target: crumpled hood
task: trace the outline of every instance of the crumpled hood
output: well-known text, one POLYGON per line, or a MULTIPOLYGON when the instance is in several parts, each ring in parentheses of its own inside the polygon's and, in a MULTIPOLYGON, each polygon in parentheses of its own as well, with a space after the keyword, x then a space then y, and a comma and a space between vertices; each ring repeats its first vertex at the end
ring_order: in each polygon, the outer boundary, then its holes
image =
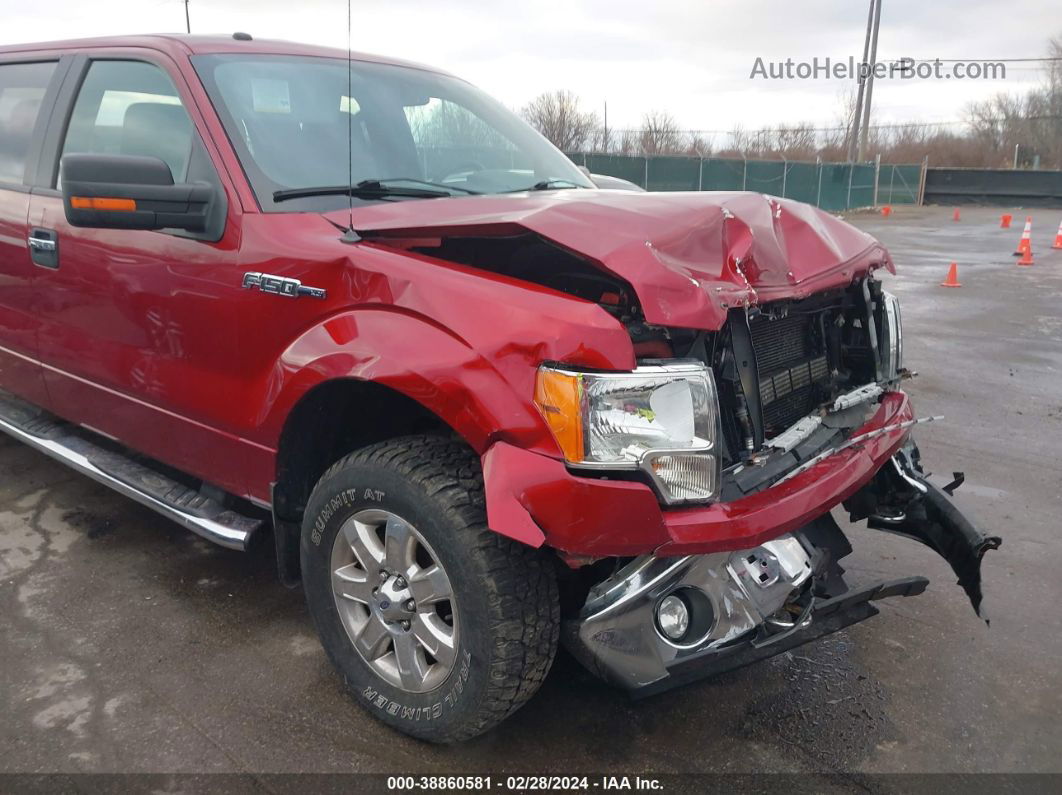
MULTIPOLYGON (((383 203, 354 209, 354 229, 364 237, 426 237, 537 234, 586 257, 630 284, 638 296, 648 323, 706 329, 720 329, 729 308, 789 297, 797 298, 830 287, 847 285, 879 265, 894 270, 888 252, 874 238, 824 211, 802 203, 749 192, 642 193, 622 191, 562 190, 546 192, 383 203)), ((346 211, 327 214, 336 223, 345 226, 349 218, 346 211)))

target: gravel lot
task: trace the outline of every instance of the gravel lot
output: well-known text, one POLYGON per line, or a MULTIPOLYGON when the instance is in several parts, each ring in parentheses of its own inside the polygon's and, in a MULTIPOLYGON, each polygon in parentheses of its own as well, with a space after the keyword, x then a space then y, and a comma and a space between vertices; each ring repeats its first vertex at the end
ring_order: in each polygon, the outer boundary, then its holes
POLYGON ((1062 251, 1049 250, 1062 210, 1033 210, 1035 268, 1018 268, 1012 255, 1026 211, 1015 211, 1015 229, 998 229, 999 209, 963 208, 961 222, 951 221, 951 208, 898 208, 891 218, 856 214, 851 219, 889 244, 901 271, 887 281, 904 301, 906 364, 922 374, 909 385, 920 415, 943 414, 947 420, 917 429, 926 465, 944 482, 954 469, 967 472, 957 500, 985 527, 1004 536, 1003 548, 988 555, 984 569, 989 628, 977 619, 946 563, 914 542, 862 529, 851 531, 855 553, 846 565, 860 578, 926 574, 933 582, 921 598, 882 602, 882 616, 768 662, 635 704, 594 680, 563 654, 537 698, 498 730, 458 748, 432 747, 392 733, 350 703, 315 638, 300 594, 277 585, 268 548, 247 555, 220 549, 2 436, 0 442, 0 772, 129 772, 626 773, 779 771, 827 775, 896 772, 1062 771, 1062 582, 1058 516, 1062 513, 1062 251), (962 290, 938 288, 951 260, 958 261, 962 290))

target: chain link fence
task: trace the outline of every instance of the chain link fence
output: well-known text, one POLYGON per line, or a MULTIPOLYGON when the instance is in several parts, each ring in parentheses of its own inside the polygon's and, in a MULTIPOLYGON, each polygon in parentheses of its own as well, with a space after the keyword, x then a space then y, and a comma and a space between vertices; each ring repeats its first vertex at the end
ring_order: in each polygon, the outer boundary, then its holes
POLYGON ((886 204, 919 204, 922 165, 891 165, 835 163, 688 157, 666 155, 646 156, 588 153, 569 153, 571 159, 591 172, 625 179, 651 191, 754 191, 797 200, 835 211, 886 204))

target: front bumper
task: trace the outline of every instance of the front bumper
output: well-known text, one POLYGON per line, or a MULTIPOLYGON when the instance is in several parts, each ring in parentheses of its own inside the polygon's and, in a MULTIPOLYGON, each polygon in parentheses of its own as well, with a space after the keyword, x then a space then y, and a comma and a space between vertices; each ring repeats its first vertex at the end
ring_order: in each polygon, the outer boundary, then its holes
MULTIPOLYGON (((838 562, 852 550, 836 522, 827 513, 795 532, 743 551, 665 558, 648 555, 638 558, 592 589, 580 613, 564 624, 564 643, 593 673, 641 697, 700 678, 764 659, 878 614, 872 602, 888 597, 921 595, 929 581, 917 576, 849 590, 838 562), (669 641, 657 627, 656 610, 662 599, 673 593, 690 594, 691 632, 680 642, 669 641)), ((958 510, 945 493, 929 484, 917 466, 917 448, 911 444, 846 503, 855 519, 868 518, 870 526, 910 536, 932 547, 952 565, 976 610, 981 614, 981 557, 1001 541, 978 531, 958 510)))
POLYGON ((907 439, 910 429, 897 426, 914 419, 909 397, 899 390, 885 394, 872 417, 851 434, 856 436, 885 430, 881 434, 814 464, 809 469, 776 485, 732 501, 682 509, 664 510, 648 485, 635 482, 584 477, 572 474, 562 462, 497 441, 482 457, 489 527, 498 532, 534 546, 548 545, 573 557, 637 556, 653 552, 659 556, 676 556, 748 549, 798 529, 835 507, 870 481, 907 439))

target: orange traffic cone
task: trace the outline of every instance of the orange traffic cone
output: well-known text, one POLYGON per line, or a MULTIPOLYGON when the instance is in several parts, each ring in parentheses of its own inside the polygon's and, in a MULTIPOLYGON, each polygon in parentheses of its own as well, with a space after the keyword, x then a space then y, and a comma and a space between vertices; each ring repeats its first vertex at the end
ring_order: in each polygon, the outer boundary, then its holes
POLYGON ((958 280, 957 271, 957 263, 951 262, 945 281, 941 283, 941 287, 955 288, 962 287, 958 280))
POLYGON ((1059 228, 1053 245, 1052 246, 1053 249, 1062 249, 1062 222, 1060 222, 1059 228))
POLYGON ((1031 247, 1026 247, 1022 253, 1021 259, 1019 259, 1017 264, 1020 266, 1032 266, 1034 263, 1031 247))
POLYGON ((886 205, 882 207, 881 212, 882 216, 887 218, 891 215, 892 209, 890 205, 886 205))
POLYGON ((1001 221, 1000 228, 1007 229, 1011 228, 1012 215, 1008 213, 1001 216, 1001 221))
POLYGON ((1022 236, 1017 249, 1014 253, 1014 256, 1022 256, 1027 249, 1031 252, 1031 242, 1032 220, 1032 216, 1027 216, 1027 217, 1022 236))
POLYGON ((960 221, 960 212, 959 208, 955 208, 953 212, 953 218, 952 220, 956 222, 960 221))

